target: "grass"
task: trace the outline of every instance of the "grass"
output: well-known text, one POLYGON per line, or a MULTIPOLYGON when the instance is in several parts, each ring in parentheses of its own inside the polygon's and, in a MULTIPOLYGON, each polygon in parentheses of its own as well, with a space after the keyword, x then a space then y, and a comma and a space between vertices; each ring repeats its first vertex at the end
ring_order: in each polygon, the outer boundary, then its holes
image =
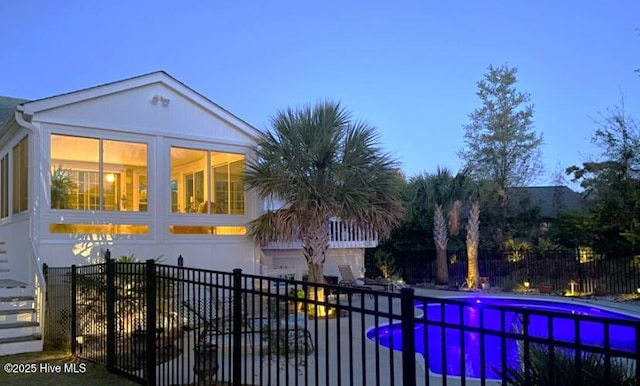
POLYGON ((13 386, 34 385, 43 386, 54 385, 58 386, 89 385, 97 386, 118 385, 137 385, 136 383, 110 373, 103 366, 89 362, 78 360, 67 352, 50 351, 48 352, 42 352, 2 356, 0 358, 0 385, 7 386, 13 386), (29 369, 36 369, 35 373, 26 374, 22 373, 18 374, 14 373, 7 374, 4 366, 7 364, 21 364, 25 365, 36 364, 29 369), (40 364, 49 364, 53 366, 60 365, 61 367, 60 373, 53 373, 40 371, 40 364), (75 367, 79 373, 64 373, 64 365, 76 364, 75 367), (80 373, 82 370, 82 365, 86 366, 84 373, 80 373))

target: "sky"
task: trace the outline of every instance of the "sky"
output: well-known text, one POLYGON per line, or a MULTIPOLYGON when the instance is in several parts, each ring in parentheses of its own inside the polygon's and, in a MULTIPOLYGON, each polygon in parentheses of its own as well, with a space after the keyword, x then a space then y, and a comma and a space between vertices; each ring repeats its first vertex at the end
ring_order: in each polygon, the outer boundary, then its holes
POLYGON ((2 52, 0 56, 0 95, 30 99, 42 98, 162 70, 261 130, 268 129, 272 116, 284 108, 304 106, 325 99, 339 101, 356 117, 377 127, 383 148, 397 158, 406 176, 435 172, 438 166, 457 172, 463 165, 457 154, 463 148, 463 125, 469 122, 469 114, 480 106, 476 86, 489 65, 518 67, 516 90, 530 94, 534 109, 534 130, 544 136, 542 153, 545 171, 533 185, 556 184, 559 171, 597 157, 600 151, 589 142, 596 127, 594 118, 624 101, 626 111, 640 120, 640 74, 634 72, 640 65, 640 1, 636 0, 436 1, 299 1, 213 1, 176 1, 0 0, 2 52))

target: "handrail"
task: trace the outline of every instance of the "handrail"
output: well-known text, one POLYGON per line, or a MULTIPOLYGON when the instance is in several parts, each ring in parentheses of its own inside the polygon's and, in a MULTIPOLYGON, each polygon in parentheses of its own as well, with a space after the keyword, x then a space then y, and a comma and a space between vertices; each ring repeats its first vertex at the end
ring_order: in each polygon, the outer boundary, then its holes
POLYGON ((34 293, 37 319, 38 325, 38 329, 41 335, 42 339, 44 339, 44 334, 45 314, 46 306, 45 302, 46 298, 46 284, 42 270, 42 266, 40 263, 40 256, 37 248, 31 239, 31 250, 30 263, 31 267, 30 271, 35 275, 31 277, 34 293))
MULTIPOLYGON (((332 217, 330 221, 328 229, 330 247, 335 248, 373 247, 376 247, 379 241, 377 233, 370 229, 364 229, 356 226, 352 223, 348 223, 343 221, 338 218, 332 217)), ((302 247, 301 241, 292 241, 286 242, 274 240, 265 240, 262 247, 278 249, 297 249, 302 247)))

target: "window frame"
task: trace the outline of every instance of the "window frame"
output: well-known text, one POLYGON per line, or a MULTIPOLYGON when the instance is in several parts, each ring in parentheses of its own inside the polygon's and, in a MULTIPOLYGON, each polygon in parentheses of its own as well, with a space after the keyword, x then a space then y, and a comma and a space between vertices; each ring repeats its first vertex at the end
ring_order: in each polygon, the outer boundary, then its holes
MULTIPOLYGON (((104 214, 124 212, 131 214, 147 215, 153 208, 152 204, 155 194, 152 189, 154 179, 152 171, 153 167, 151 155, 154 150, 154 139, 147 136, 124 135, 98 130, 86 131, 65 130, 57 127, 53 127, 48 130, 48 149, 47 160, 50 170, 55 166, 52 157, 52 141, 54 136, 62 136, 98 140, 98 152, 97 171, 81 167, 71 169, 75 172, 85 172, 98 173, 99 187, 99 209, 86 208, 80 209, 64 209, 52 208, 50 196, 48 202, 48 209, 52 211, 69 211, 75 213, 85 213, 97 211, 104 214), (128 176, 124 164, 114 164, 105 161, 103 146, 105 141, 140 144, 146 146, 145 172, 134 173, 130 176, 132 181, 132 188, 135 192, 135 181, 139 181, 138 176, 143 175, 147 178, 146 191, 146 211, 134 210, 117 209, 118 204, 114 203, 114 210, 105 210, 105 185, 107 175, 115 173, 119 190, 126 186, 128 176)), ((47 191, 51 192, 51 181, 49 180, 46 187, 47 191)), ((120 192, 116 192, 116 198, 120 196, 120 192)), ((135 197, 131 197, 132 203, 135 197)))
MULTIPOLYGON (((185 141, 173 141, 167 143, 166 150, 169 155, 167 158, 167 170, 169 185, 167 191, 169 198, 169 203, 164 210, 170 215, 183 216, 191 214, 225 216, 232 218, 245 218, 248 216, 247 193, 246 183, 242 182, 242 213, 234 213, 229 206, 230 202, 227 202, 227 210, 225 213, 215 213, 212 207, 208 213, 198 213, 198 210, 179 210, 186 202, 185 176, 189 174, 194 176, 198 173, 203 173, 204 185, 206 188, 206 194, 203 194, 204 202, 216 202, 215 182, 214 171, 218 166, 211 164, 215 153, 230 154, 242 157, 242 174, 246 173, 246 166, 248 158, 247 150, 226 145, 211 144, 211 146, 197 146, 197 144, 185 141), (174 173, 172 151, 175 148, 204 152, 204 169, 193 169, 188 167, 184 168, 184 172, 174 173), (176 198, 174 196, 174 181, 181 187, 185 191, 180 195, 180 188, 175 189, 176 198), (175 202, 179 206, 175 209, 175 202)), ((227 201, 229 201, 232 194, 231 189, 232 180, 231 165, 238 161, 224 163, 226 169, 227 201)))
POLYGON ((30 196, 29 187, 29 168, 31 147, 29 143, 31 137, 28 133, 14 145, 11 148, 10 166, 11 174, 10 182, 11 188, 10 198, 11 206, 11 214, 14 215, 25 212, 29 210, 29 200, 30 196), (16 153, 18 153, 19 160, 16 161, 16 153))
POLYGON ((10 216, 9 204, 10 198, 9 182, 10 178, 9 159, 9 153, 4 153, 0 159, 0 219, 4 219, 10 216))

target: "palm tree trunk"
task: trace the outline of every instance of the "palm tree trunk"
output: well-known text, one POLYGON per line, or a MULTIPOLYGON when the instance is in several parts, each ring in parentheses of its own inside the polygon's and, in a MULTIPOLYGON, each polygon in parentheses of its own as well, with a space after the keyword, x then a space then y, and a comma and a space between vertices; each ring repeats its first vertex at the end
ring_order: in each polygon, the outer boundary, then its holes
POLYGON ((309 233, 303 236, 303 256, 304 256, 308 266, 308 281, 316 283, 324 283, 324 265, 326 258, 326 253, 329 247, 329 238, 325 224, 319 225, 317 226, 308 228, 309 233))
POLYGON ((479 228, 479 223, 480 205, 478 201, 474 201, 471 208, 470 215, 466 230, 467 229, 466 242, 468 269, 467 284, 469 288, 478 288, 480 277, 478 263, 479 228))
POLYGON ((434 213, 434 240, 436 247, 436 285, 448 285, 449 281, 446 248, 448 240, 446 223, 442 211, 442 207, 436 203, 434 213))
MULTIPOLYGON (((326 258, 326 253, 329 247, 329 236, 325 224, 318 224, 314 227, 309 227, 307 230, 311 232, 303 236, 303 254, 307 262, 308 268, 308 281, 312 283, 325 283, 324 274, 324 265, 326 258)), ((321 302, 325 300, 324 288, 312 285, 308 287, 307 296, 311 304, 314 304, 312 313, 315 317, 326 316, 326 307, 321 305, 316 302, 321 302)))
POLYGON ((324 283, 324 277, 323 273, 324 267, 324 262, 318 263, 309 262, 307 259, 308 263, 308 279, 310 282, 319 283, 324 283))

